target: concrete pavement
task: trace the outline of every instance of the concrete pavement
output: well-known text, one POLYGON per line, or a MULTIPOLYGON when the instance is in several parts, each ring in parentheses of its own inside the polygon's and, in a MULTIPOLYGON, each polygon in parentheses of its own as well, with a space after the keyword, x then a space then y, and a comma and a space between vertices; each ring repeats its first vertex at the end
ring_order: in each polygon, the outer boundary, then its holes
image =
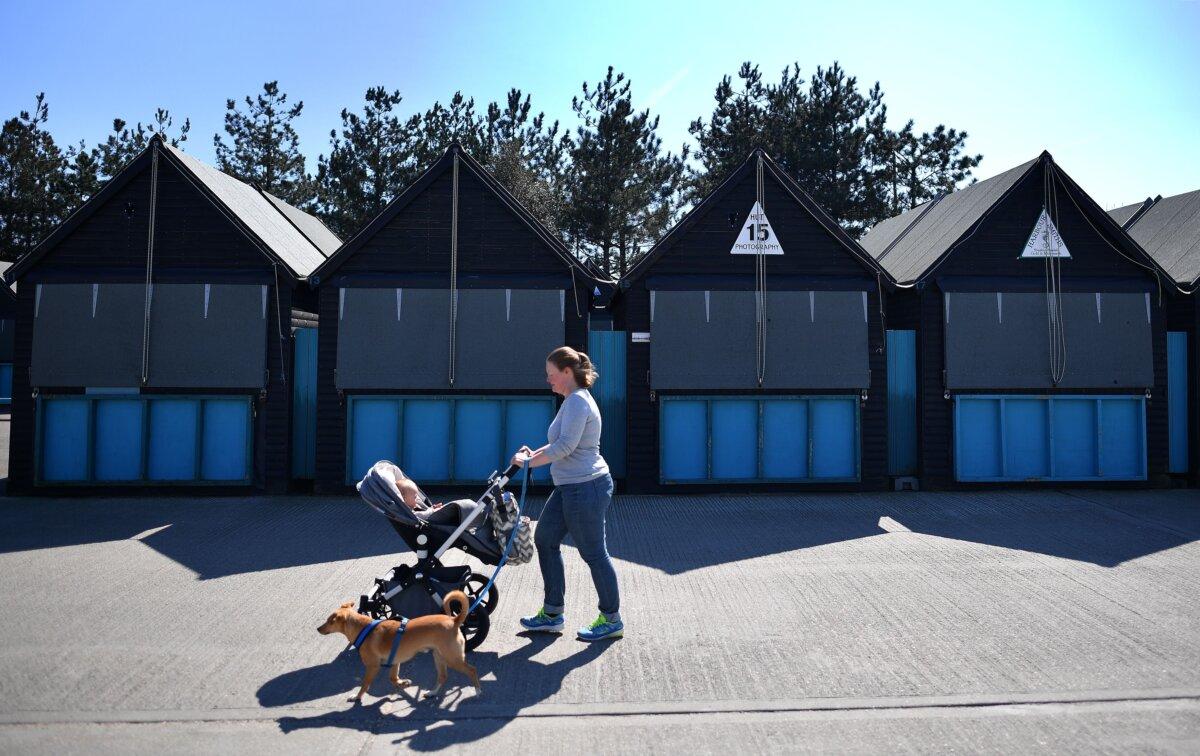
MULTIPOLYGON (((341 643, 314 631, 326 614, 400 559, 403 544, 380 517, 354 499, 332 497, 239 499, 8 499, 0 507, 0 752, 263 751, 518 750, 611 752, 982 751, 1196 751, 1200 745, 1200 496, 1190 491, 1118 492, 1078 491, 748 496, 618 497, 609 538, 620 576, 628 639, 590 647, 568 636, 526 638, 516 632, 519 614, 536 609, 540 595, 536 564, 506 569, 491 637, 471 657, 484 676, 484 699, 456 687, 440 702, 389 696, 380 682, 363 708, 346 702, 362 669, 341 643)), ((569 627, 591 620, 595 599, 585 567, 567 548, 569 627)), ((403 671, 427 687, 433 680, 432 661, 422 656, 403 671)))

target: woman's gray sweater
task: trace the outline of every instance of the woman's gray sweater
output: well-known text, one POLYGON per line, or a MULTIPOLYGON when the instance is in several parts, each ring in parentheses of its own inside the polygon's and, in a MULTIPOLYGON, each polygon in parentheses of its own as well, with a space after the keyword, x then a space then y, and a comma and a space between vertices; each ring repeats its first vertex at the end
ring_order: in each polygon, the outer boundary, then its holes
POLYGON ((555 485, 572 484, 590 481, 608 473, 609 469, 599 450, 602 426, 601 416, 597 404, 587 389, 579 388, 565 399, 548 430, 547 436, 549 444, 543 454, 551 460, 550 471, 555 485))

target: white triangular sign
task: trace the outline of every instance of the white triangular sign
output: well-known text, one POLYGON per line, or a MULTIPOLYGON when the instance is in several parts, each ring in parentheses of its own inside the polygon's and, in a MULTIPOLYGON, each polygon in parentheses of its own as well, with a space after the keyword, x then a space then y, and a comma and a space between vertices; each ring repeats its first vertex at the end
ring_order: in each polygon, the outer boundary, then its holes
POLYGON ((1049 217, 1044 207, 1020 257, 1025 258, 1045 258, 1049 257, 1070 258, 1070 254, 1054 224, 1049 217))
POLYGON ((783 255, 784 253, 760 203, 756 200, 734 243, 730 253, 734 255, 745 254, 783 255))

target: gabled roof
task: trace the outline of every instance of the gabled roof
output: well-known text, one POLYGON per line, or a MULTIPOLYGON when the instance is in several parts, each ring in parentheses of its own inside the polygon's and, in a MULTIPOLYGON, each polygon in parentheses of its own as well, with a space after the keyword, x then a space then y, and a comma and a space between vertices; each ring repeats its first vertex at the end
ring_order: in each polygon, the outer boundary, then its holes
POLYGON ((295 278, 304 278, 338 246, 338 240, 318 219, 250 185, 233 178, 170 145, 156 135, 147 147, 91 198, 76 210, 45 239, 15 263, 3 276, 10 283, 17 279, 150 164, 155 149, 223 213, 271 260, 282 263, 295 278))
POLYGON ((1137 243, 1166 270, 1175 282, 1191 288, 1200 280, 1200 190, 1165 198, 1159 197, 1112 211, 1110 215, 1122 225, 1137 243))
POLYGON ((979 226, 1022 180, 1040 164, 1044 164, 1094 226, 1102 227, 1127 250, 1121 254, 1131 259, 1135 256, 1147 264, 1138 263, 1156 276, 1164 272, 1107 213, 1063 171, 1058 168, 1049 152, 1044 151, 1039 157, 988 179, 935 199, 878 224, 863 237, 862 244, 900 285, 911 285, 930 273, 960 244, 968 240, 979 226))
POLYGON ((328 279, 348 258, 352 256, 420 195, 438 177, 452 168, 455 157, 459 158, 460 164, 496 195, 500 202, 510 211, 569 268, 589 279, 597 279, 566 246, 558 236, 550 231, 539 221, 485 168, 472 157, 458 142, 454 142, 422 175, 393 200, 373 219, 335 252, 310 275, 314 285, 328 279))
POLYGON ((951 248, 991 210, 1043 157, 1039 157, 988 179, 934 199, 879 223, 868 231, 860 241, 862 245, 882 266, 897 283, 910 283, 920 278, 947 254, 951 248))
POLYGON ((712 206, 716 204, 742 180, 749 171, 756 170, 757 157, 763 157, 764 173, 772 176, 792 199, 804 208, 827 231, 871 274, 880 273, 880 268, 869 254, 851 237, 761 148, 757 148, 749 154, 744 162, 735 170, 711 193, 695 206, 626 273, 624 280, 632 280, 642 275, 685 234, 712 206))
POLYGON ((1156 201, 1162 197, 1156 198, 1148 198, 1141 202, 1132 204, 1109 211, 1109 214, 1123 229, 1128 230, 1135 220, 1156 201))
POLYGON ((319 220, 249 184, 236 179, 163 142, 163 152, 175 159, 228 209, 232 212, 298 276, 306 276, 326 259, 339 244, 337 239, 319 220), (322 245, 330 247, 327 253, 322 245))

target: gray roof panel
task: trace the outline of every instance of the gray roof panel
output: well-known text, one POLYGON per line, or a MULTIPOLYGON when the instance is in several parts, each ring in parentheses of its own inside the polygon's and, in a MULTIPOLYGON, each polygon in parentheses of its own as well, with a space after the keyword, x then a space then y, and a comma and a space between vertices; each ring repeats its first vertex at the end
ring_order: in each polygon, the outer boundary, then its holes
POLYGON ((1150 199, 1141 202, 1118 208, 1108 211, 1109 216, 1113 218, 1116 222, 1124 228, 1130 220, 1150 199))
POLYGON ((298 276, 306 276, 326 259, 327 254, 317 244, 331 245, 336 239, 327 229, 311 241, 305 236, 321 222, 277 199, 279 207, 257 189, 218 170, 175 148, 164 142, 162 146, 169 156, 181 163, 264 244, 298 276), (307 219, 302 223, 298 221, 302 215, 307 219), (296 225, 305 230, 302 234, 296 225))
POLYGON ((1190 286, 1200 280, 1200 190, 1157 200, 1127 231, 1137 243, 1169 273, 1177 283, 1190 286))
POLYGON ((1041 158, 1039 157, 999 174, 917 207, 877 224, 862 238, 861 243, 898 283, 911 283, 929 271, 963 235, 969 231, 1041 158))

